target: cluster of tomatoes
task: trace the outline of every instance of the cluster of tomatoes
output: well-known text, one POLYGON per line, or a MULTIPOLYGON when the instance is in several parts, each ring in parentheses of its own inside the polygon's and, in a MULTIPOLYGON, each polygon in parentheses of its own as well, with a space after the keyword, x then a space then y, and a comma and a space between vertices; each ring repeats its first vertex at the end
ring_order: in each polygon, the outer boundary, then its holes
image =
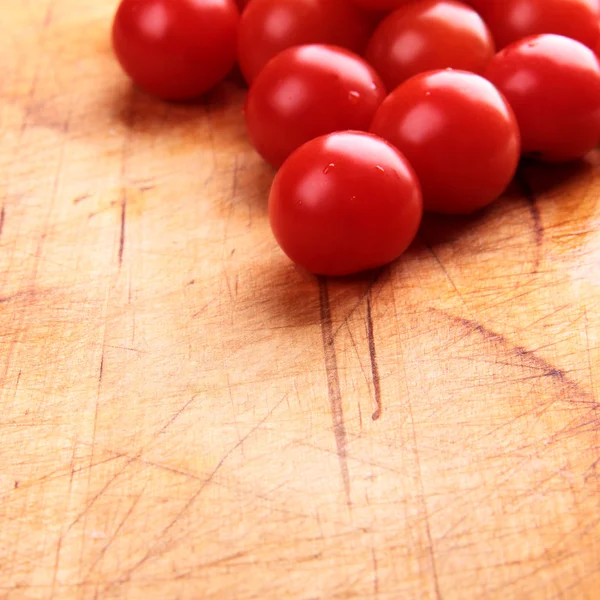
POLYGON ((415 238, 424 210, 453 214, 471 213, 496 200, 510 184, 522 155, 551 162, 577 160, 594 148, 600 140, 600 65, 595 50, 600 41, 598 0, 312 0, 173 0, 122 0, 113 25, 113 45, 122 67, 140 87, 166 100, 197 98, 225 77, 237 61, 249 88, 244 116, 252 145, 277 171, 269 198, 269 214, 273 232, 284 252, 295 262, 320 275, 343 275, 381 266, 400 256, 415 238))

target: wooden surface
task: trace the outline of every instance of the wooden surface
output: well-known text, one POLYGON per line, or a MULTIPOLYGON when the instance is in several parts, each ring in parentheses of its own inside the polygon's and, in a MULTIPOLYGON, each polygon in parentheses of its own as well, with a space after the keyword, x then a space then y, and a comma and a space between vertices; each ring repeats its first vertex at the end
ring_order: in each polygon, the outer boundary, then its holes
POLYGON ((0 597, 4 599, 284 600, 377 599, 600 599, 600 156, 594 155, 581 164, 549 169, 526 164, 512 190, 491 209, 472 219, 428 218, 409 254, 387 269, 350 280, 320 281, 292 266, 276 247, 267 223, 266 198, 273 173, 254 154, 245 137, 241 114, 242 88, 230 80, 198 105, 165 105, 131 89, 112 57, 108 33, 115 0, 22 0, 3 4, 0 42, 0 597))

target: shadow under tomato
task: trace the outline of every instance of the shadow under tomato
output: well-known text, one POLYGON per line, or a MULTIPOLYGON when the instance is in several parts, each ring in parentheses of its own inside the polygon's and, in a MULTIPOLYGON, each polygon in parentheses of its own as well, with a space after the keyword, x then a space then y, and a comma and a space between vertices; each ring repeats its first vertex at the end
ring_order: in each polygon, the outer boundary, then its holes
POLYGON ((212 114, 226 113, 239 113, 240 127, 244 125, 242 107, 245 100, 246 90, 241 75, 234 70, 222 81, 203 95, 195 99, 175 101, 161 99, 146 92, 134 83, 130 81, 114 96, 110 112, 120 123, 129 129, 135 129, 137 133, 157 127, 176 126, 205 119, 208 111, 212 114))
POLYGON ((586 175, 595 168, 600 160, 600 151, 594 150, 582 159, 575 161, 564 163, 549 163, 527 158, 523 158, 519 168, 519 174, 531 186, 531 193, 535 196, 545 194, 558 187, 561 187, 586 175))

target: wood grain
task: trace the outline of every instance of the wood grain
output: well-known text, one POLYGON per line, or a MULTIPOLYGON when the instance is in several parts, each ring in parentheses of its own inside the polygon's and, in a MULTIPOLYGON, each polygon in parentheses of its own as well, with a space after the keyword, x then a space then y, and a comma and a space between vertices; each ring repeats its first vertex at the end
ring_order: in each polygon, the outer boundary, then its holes
POLYGON ((549 168, 527 163, 504 198, 482 214, 466 219, 428 217, 415 244, 401 260, 378 272, 343 280, 319 280, 292 266, 279 251, 268 228, 266 198, 273 172, 256 157, 245 137, 241 113, 244 92, 232 78, 196 105, 167 105, 131 88, 112 57, 108 33, 115 1, 23 0, 5 5, 0 40, 0 595, 3 599, 292 599, 597 599, 600 588, 600 204, 600 156, 595 152, 579 164, 549 168))

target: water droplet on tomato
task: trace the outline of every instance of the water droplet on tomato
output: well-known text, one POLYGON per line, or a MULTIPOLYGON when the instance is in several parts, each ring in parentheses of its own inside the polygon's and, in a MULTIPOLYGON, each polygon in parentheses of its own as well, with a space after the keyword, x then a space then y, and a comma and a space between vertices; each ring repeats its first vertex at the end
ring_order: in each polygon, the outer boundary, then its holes
POLYGON ((385 169, 382 166, 378 165, 374 168, 377 168, 375 169, 382 173, 385 173, 385 169))
POLYGON ((357 91, 355 91, 354 90, 349 92, 349 101, 353 104, 357 104, 360 100, 360 93, 357 91))
POLYGON ((428 90, 425 94, 425 96, 431 96, 431 92, 429 91, 428 90))
POLYGON ((331 163, 324 169, 323 173, 326 175, 330 173, 335 167, 335 163, 331 163))

